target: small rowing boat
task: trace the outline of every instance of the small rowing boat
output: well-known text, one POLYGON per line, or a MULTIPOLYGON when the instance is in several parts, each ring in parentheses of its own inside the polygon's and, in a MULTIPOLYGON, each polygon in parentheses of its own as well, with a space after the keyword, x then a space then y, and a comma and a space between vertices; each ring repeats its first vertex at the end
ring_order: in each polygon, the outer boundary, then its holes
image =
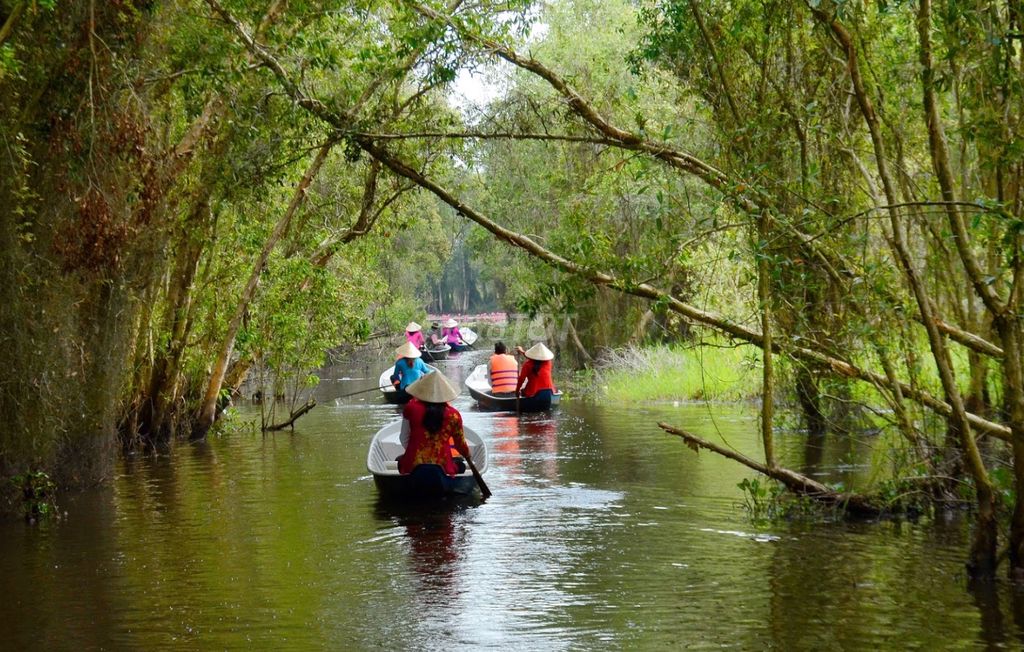
MULTIPOLYGON (((380 376, 378 385, 387 403, 398 404, 406 403, 412 397, 404 391, 397 390, 391 383, 390 378, 394 371, 394 365, 385 370, 380 376)), ((434 372, 439 372, 439 369, 427 363, 427 367, 434 372)))
POLYGON ((447 359, 452 347, 447 344, 437 345, 433 348, 421 348, 422 357, 425 362, 430 361, 442 361, 447 359))
POLYGON ((454 343, 448 342, 452 352, 463 352, 471 349, 478 338, 478 334, 469 328, 461 328, 460 331, 461 343, 454 343))
MULTIPOLYGON (((496 410, 517 411, 517 400, 515 396, 496 396, 491 393, 491 386, 487 378, 487 365, 478 365, 466 380, 465 383, 471 395, 483 409, 496 410)), ((525 399, 520 399, 519 411, 526 412, 535 412, 547 410, 559 404, 562 393, 558 391, 552 395, 550 404, 538 404, 537 402, 525 399)))
MULTIPOLYGON (((437 465, 418 465, 411 474, 403 475, 399 473, 397 459, 404 451, 400 438, 402 420, 398 420, 383 427, 372 437, 367 458, 367 467, 373 476, 376 485, 381 494, 411 498, 433 498, 449 495, 470 495, 478 486, 470 469, 455 476, 449 476, 437 465)), ((464 432, 473 462, 482 476, 486 472, 488 464, 488 451, 485 442, 473 429, 464 426, 464 432)))

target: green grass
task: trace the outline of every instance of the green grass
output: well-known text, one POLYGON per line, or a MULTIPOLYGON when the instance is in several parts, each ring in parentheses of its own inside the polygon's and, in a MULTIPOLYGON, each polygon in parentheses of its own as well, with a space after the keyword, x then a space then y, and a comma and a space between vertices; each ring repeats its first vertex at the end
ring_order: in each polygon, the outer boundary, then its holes
MULTIPOLYGON (((681 400, 739 401, 758 397, 761 389, 761 350, 752 345, 724 345, 713 341, 697 345, 683 345, 635 347, 611 351, 604 353, 592 376, 585 379, 586 386, 594 387, 596 395, 615 400, 634 402, 681 400)), ((917 366, 913 383, 935 396, 942 396, 942 390, 932 357, 923 334, 916 333, 914 342, 917 366)), ((862 382, 850 382, 848 399, 876 406, 885 406, 886 402, 875 386, 862 382)), ((966 392, 970 377, 966 351, 956 344, 949 346, 959 386, 966 392)), ((777 384, 784 393, 789 386, 793 362, 782 355, 776 355, 777 384)), ((882 366, 870 348, 858 353, 851 351, 849 357, 854 364, 882 373, 882 366)), ((1002 394, 999 367, 987 360, 990 371, 988 381, 997 404, 1002 394)), ((905 365, 907 359, 896 350, 893 355, 898 377, 906 383, 911 380, 905 365)))
POLYGON ((604 395, 609 399, 630 402, 683 400, 738 401, 758 396, 761 386, 760 351, 755 346, 747 345, 725 347, 705 344, 700 346, 662 346, 625 349, 606 353, 596 374, 596 379, 604 395))

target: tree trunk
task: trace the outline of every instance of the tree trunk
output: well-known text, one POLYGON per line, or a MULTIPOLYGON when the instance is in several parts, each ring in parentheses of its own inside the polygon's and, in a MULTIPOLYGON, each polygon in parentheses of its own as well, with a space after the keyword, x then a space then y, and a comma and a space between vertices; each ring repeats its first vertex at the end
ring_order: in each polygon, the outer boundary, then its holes
POLYGON ((162 331, 170 334, 167 350, 154 360, 147 391, 143 401, 139 432, 146 439, 153 441, 168 439, 170 432, 165 426, 165 415, 175 384, 173 380, 178 374, 186 346, 191 323, 188 316, 191 305, 193 284, 205 243, 205 229, 203 225, 210 222, 209 194, 207 193, 197 201, 183 227, 177 251, 177 262, 173 269, 166 300, 166 309, 162 331))
POLYGON ((761 432, 766 464, 770 468, 776 467, 773 438, 774 382, 772 353, 771 296, 770 283, 771 277, 768 248, 770 234, 769 215, 765 210, 758 220, 758 240, 754 251, 758 261, 758 298, 761 312, 763 377, 761 415, 761 432))
POLYGON ((303 406, 292 412, 287 420, 281 423, 273 425, 265 425, 263 428, 264 431, 278 431, 290 427, 294 429, 294 424, 296 420, 313 409, 316 405, 316 401, 310 398, 303 406))
POLYGON ((805 366, 801 366, 797 369, 795 378, 797 396, 805 421, 808 431, 813 434, 821 434, 825 432, 827 421, 821 405, 821 396, 811 371, 805 366))
POLYGON ((333 137, 323 144, 297 187, 290 203, 285 212, 272 231, 254 265, 223 339, 218 356, 214 364, 203 400, 198 412, 191 436, 193 440, 204 438, 215 420, 217 412, 217 403, 225 373, 229 364, 236 337, 249 306, 256 292, 260 277, 275 246, 287 230, 292 218, 306 197, 306 191, 326 159, 328 154, 337 141, 333 137))
POLYGON ((1008 314, 998 317, 994 324, 1000 334, 1006 354, 1003 361, 1004 403, 1012 433, 1012 450, 1014 462, 1016 497, 1011 523, 1009 556, 1011 577, 1024 580, 1024 360, 1024 335, 1022 331, 1020 319, 1016 314, 1008 314))
POLYGON ((898 198, 890 171, 877 114, 865 88, 861 75, 859 59, 852 37, 839 20, 818 9, 814 9, 815 14, 829 27, 847 56, 847 69, 853 84, 854 93, 870 133, 877 167, 889 206, 889 218, 892 231, 890 242, 914 296, 928 335, 929 343, 945 395, 952 410, 951 423, 957 429, 968 466, 974 481, 978 508, 975 536, 967 566, 972 576, 989 577, 994 575, 997 563, 996 496, 973 435, 954 376, 949 354, 943 337, 937 327, 931 300, 920 277, 909 251, 902 219, 897 208, 898 198))

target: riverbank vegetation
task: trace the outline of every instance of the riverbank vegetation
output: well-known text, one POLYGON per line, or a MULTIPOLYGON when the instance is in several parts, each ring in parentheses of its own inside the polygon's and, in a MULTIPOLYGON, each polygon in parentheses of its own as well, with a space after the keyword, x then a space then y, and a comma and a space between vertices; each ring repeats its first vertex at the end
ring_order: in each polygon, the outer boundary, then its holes
POLYGON ((738 401, 759 397, 761 388, 760 358, 755 347, 744 345, 734 347, 723 345, 700 345, 692 347, 657 345, 613 350, 600 357, 594 381, 599 386, 603 399, 620 402, 667 401, 738 401))
POLYGON ((63 487, 103 481, 116 448, 206 436, 226 398, 256 364, 295 387, 330 345, 369 337, 429 303, 437 310, 499 303, 547 319, 561 356, 590 364, 599 348, 654 342, 688 347, 705 333, 758 348, 763 461, 744 458, 665 423, 665 430, 783 482, 789 490, 864 513, 878 512, 873 497, 843 493, 779 465, 774 454, 775 399, 793 395, 809 431, 826 430, 831 404, 871 390, 875 409, 892 415, 890 429, 943 496, 971 486, 977 524, 968 564, 973 575, 992 576, 1005 548, 1010 572, 1024 576, 1024 65, 1020 1, 933 6, 931 0, 900 4, 702 1, 481 3, 186 0, 74 3, 10 0, 0 3, 0 324, 1 331, 0 476, 45 470, 63 487), (491 102, 470 108, 452 101, 452 84, 466 69, 492 76, 501 90, 491 102), (1010 464, 1015 492, 1006 498, 992 479, 997 459, 1010 464))

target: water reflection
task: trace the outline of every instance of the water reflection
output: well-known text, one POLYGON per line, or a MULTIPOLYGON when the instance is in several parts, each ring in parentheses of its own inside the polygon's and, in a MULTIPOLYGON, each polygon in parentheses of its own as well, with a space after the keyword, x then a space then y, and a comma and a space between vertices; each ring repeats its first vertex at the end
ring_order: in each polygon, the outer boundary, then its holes
POLYGON ((466 534, 464 529, 455 527, 455 513, 471 504, 471 499, 437 505, 406 506, 382 499, 377 504, 377 518, 388 521, 395 527, 401 529, 402 540, 407 544, 409 566, 419 581, 418 592, 422 600, 440 605, 454 598, 462 573, 459 563, 462 551, 466 544, 466 534))
POLYGON ((532 462, 531 469, 536 477, 554 482, 559 479, 558 423, 557 417, 543 413, 535 414, 523 415, 518 418, 520 431, 521 448, 528 459, 532 462))
POLYGON ((999 582, 970 582, 968 588, 981 617, 979 639, 989 649, 1024 648, 1024 586, 1018 584, 1011 586, 1009 591, 1004 591, 999 582), (1003 602, 1007 604, 1010 616, 1009 623, 1004 616, 1003 602))
MULTIPOLYGON (((516 650, 733 648, 737 649, 1006 648, 1024 646, 1023 596, 1004 582, 968 588, 962 571, 970 520, 959 515, 929 523, 752 524, 737 506, 746 469, 705 452, 696 455, 654 425, 667 420, 757 457, 759 450, 755 406, 674 406, 599 407, 568 400, 550 414, 522 415, 477 411, 466 394, 455 401, 468 424, 487 439, 492 455, 487 481, 495 495, 485 503, 455 504, 440 510, 382 504, 365 466, 366 448, 374 431, 399 414, 373 394, 341 398, 346 393, 375 387, 384 359, 325 370, 316 409, 298 422, 294 433, 237 433, 122 460, 112 486, 67 500, 68 520, 56 526, 28 527, 19 522, 0 524, 0 573, 7 591, 0 613, 0 644, 6 649, 422 649, 437 647, 516 650)), ((872 439, 786 432, 779 434, 780 459, 828 481, 860 482, 872 439)), ((471 351, 443 364, 445 374, 459 382, 487 353, 471 351)))
POLYGON ((502 468, 507 477, 504 486, 513 487, 521 483, 523 478, 523 457, 521 452, 519 432, 520 422, 515 416, 503 415, 498 414, 491 420, 492 428, 489 446, 491 464, 502 468))

